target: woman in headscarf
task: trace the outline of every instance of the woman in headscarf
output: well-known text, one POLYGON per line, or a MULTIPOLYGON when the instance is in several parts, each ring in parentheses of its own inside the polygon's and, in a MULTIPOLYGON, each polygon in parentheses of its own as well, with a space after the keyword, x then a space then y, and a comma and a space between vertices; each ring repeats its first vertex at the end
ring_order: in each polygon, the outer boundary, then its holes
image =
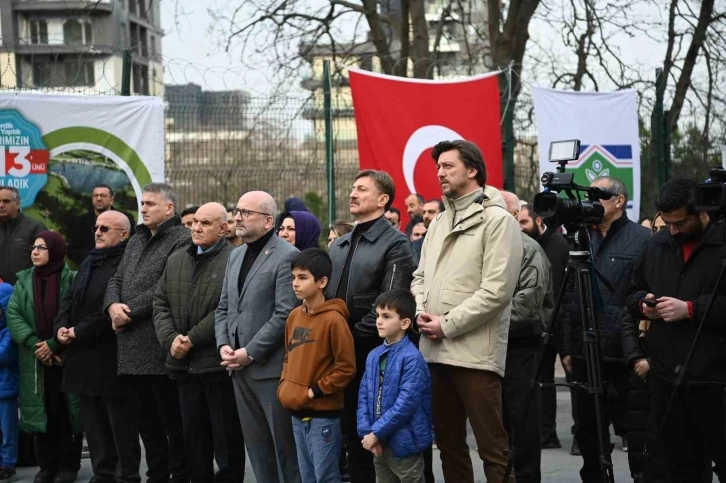
POLYGON ((69 397, 61 391, 63 346, 54 338, 53 324, 60 307, 60 302, 69 288, 74 275, 65 263, 66 246, 62 237, 57 232, 45 231, 40 233, 30 248, 33 267, 18 273, 18 279, 7 310, 8 326, 12 337, 19 347, 20 393, 20 430, 36 434, 35 450, 40 469, 33 483, 70 483, 76 480, 80 465, 82 438, 78 416, 77 399, 69 397))
POLYGON ((319 240, 321 233, 321 225, 318 219, 311 213, 304 211, 290 211, 282 214, 281 218, 282 220, 279 228, 278 235, 283 239, 292 244, 301 251, 313 247, 319 247, 319 240))

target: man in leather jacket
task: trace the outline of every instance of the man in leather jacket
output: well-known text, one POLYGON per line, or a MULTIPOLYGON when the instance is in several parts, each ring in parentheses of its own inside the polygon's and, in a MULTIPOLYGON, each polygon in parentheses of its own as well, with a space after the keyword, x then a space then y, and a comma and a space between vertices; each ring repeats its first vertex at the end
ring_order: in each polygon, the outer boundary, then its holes
MULTIPOLYGON (((593 297, 599 332, 602 378, 606 386, 604 412, 602 420, 606 454, 609 459, 612 447, 609 441, 609 423, 614 423, 616 434, 624 438, 626 434, 624 419, 627 411, 628 371, 623 361, 621 342, 622 321, 627 315, 625 301, 635 259, 641 254, 650 235, 650 231, 628 219, 625 211, 627 206, 627 191, 624 183, 613 177, 598 177, 590 185, 610 191, 614 196, 601 202, 604 208, 604 216, 599 225, 590 229, 594 267, 593 297), (613 388, 618 397, 610 397, 613 388)), ((566 370, 571 371, 573 380, 577 383, 586 385, 588 380, 583 346, 581 304, 575 277, 570 277, 562 303, 562 360, 566 370)), ((579 423, 575 435, 580 446, 583 462, 580 474, 583 482, 602 482, 599 459, 598 436, 593 397, 584 386, 577 386, 575 390, 579 423)))
POLYGON ((357 174, 350 197, 350 214, 356 218, 356 227, 352 232, 336 239, 328 249, 334 269, 326 291, 326 298, 340 298, 346 301, 350 314, 348 322, 354 338, 357 374, 345 391, 345 412, 342 421, 348 452, 349 470, 353 483, 374 483, 375 479, 372 454, 363 448, 357 434, 356 412, 359 386, 368 353, 381 343, 376 326, 375 300, 380 293, 394 289, 409 289, 416 263, 410 241, 406 235, 392 226, 384 215, 394 201, 395 189, 392 178, 384 171, 366 170, 357 174))

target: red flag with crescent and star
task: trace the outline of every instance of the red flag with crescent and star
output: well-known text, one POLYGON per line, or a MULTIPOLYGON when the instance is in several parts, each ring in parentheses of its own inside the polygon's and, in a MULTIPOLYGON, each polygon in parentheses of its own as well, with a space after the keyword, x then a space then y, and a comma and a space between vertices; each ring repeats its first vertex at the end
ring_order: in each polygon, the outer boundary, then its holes
POLYGON ((426 199, 441 198, 442 194, 438 181, 435 163, 431 156, 431 148, 440 141, 460 139, 471 141, 478 145, 484 156, 487 174, 487 184, 500 188, 503 184, 502 149, 500 125, 500 103, 497 73, 453 80, 424 80, 390 76, 349 68, 349 75, 355 114, 360 168, 383 170, 391 174, 396 186, 396 196, 393 205, 401 211, 401 226, 405 228, 408 218, 404 201, 410 193, 419 193, 426 199))

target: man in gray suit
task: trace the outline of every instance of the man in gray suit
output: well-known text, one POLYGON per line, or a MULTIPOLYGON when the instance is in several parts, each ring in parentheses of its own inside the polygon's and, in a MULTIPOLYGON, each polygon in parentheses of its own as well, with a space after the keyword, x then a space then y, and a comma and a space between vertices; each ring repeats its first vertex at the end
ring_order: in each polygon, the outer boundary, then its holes
POLYGON ((277 205, 268 193, 257 191, 245 193, 240 199, 235 210, 236 234, 246 243, 233 251, 228 260, 223 288, 215 317, 216 340, 223 366, 231 370, 241 425, 249 456, 258 483, 300 483, 300 479, 290 413, 277 401, 277 390, 284 360, 284 334, 287 316, 298 303, 292 288, 291 260, 298 251, 293 245, 280 240, 274 232, 277 205))

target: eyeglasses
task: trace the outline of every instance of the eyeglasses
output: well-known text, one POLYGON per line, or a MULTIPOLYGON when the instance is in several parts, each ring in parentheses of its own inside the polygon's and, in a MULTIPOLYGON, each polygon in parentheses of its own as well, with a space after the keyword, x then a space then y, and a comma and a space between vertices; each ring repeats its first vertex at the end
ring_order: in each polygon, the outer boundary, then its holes
POLYGON ((94 233, 99 230, 103 233, 107 233, 110 230, 119 230, 123 231, 125 229, 105 226, 103 225, 97 225, 93 227, 93 233, 94 233))
POLYGON ((31 244, 30 249, 31 252, 36 250, 39 252, 44 252, 48 250, 48 247, 44 245, 32 245, 31 244))
POLYGON ((232 211, 235 216, 239 215, 244 219, 245 219, 249 218, 250 214, 259 214, 265 216, 272 216, 271 214, 267 213, 250 210, 244 209, 240 209, 236 208, 232 211))

